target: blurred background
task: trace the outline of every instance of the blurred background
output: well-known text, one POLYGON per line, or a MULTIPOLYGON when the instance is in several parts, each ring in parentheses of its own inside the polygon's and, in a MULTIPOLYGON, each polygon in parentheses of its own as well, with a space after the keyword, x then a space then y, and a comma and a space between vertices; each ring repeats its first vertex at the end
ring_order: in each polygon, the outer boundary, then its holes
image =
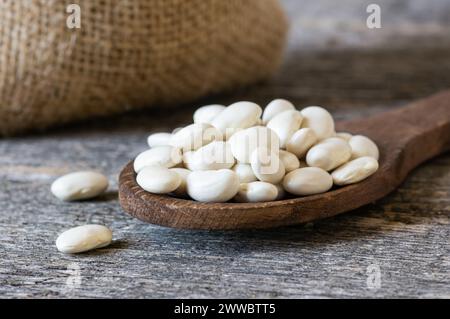
MULTIPOLYGON (((174 113, 163 109, 144 111, 146 113, 175 117, 174 122, 188 123, 192 112, 199 106, 212 103, 230 104, 239 100, 250 100, 265 105, 273 99, 280 97, 288 99, 300 108, 309 105, 322 105, 331 110, 337 119, 369 115, 406 103, 411 100, 427 96, 450 87, 450 0, 381 0, 377 1, 363 0, 343 0, 339 1, 327 0, 280 0, 288 18, 290 26, 281 66, 274 76, 258 84, 234 89, 218 95, 208 96, 200 100, 178 106, 178 110, 182 109, 183 113, 174 113), (380 5, 381 11, 381 29, 369 29, 365 23, 368 17, 367 8, 372 3, 380 5)), ((144 121, 147 127, 148 121, 140 116, 140 111, 137 117, 130 115, 133 121, 144 121)), ((127 121, 127 117, 116 118, 122 124, 127 121)), ((134 130, 140 126, 133 125, 134 130)))
POLYGON ((291 20, 291 33, 289 41, 289 49, 312 50, 347 48, 390 48, 406 46, 415 47, 450 44, 450 1, 444 0, 377 0, 343 0, 339 1, 325 0, 310 1, 306 0, 281 0, 291 20), (371 3, 378 4, 381 8, 382 29, 370 29, 366 27, 365 21, 369 14, 365 10, 371 3))
MULTIPOLYGON (((361 0, 344 0, 340 1, 326 0, 281 0, 282 4, 289 18, 290 28, 284 61, 280 70, 272 80, 258 87, 244 89, 236 95, 244 99, 256 99, 263 104, 272 98, 280 96, 290 99, 298 106, 314 104, 322 105, 330 109, 337 118, 370 115, 450 87, 450 1, 442 0, 381 0, 377 1, 361 0), (381 7, 381 29, 369 29, 365 23, 370 13, 366 12, 368 6, 373 3, 381 7)), ((236 99, 233 94, 229 101, 236 99)))

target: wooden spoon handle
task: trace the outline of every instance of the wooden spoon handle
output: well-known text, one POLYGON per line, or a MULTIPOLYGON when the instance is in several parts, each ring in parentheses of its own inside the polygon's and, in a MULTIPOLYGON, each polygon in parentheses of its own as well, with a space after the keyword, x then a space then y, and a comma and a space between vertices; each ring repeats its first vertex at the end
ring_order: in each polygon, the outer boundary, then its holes
POLYGON ((413 103, 407 106, 383 113, 369 118, 348 123, 344 126, 355 132, 362 132, 373 139, 379 144, 383 146, 381 152, 382 157, 380 162, 386 161, 387 166, 393 169, 398 180, 402 180, 414 168, 423 162, 450 149, 450 89, 413 103))

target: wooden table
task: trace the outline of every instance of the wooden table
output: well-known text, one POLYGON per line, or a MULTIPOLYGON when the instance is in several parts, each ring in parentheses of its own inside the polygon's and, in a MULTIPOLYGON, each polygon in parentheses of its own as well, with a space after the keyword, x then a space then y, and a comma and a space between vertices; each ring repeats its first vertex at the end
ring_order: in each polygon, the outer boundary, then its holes
MULTIPOLYGON (((450 45, 444 41, 434 42, 416 35, 411 45, 385 46, 374 45, 370 50, 349 46, 338 49, 304 50, 294 31, 284 65, 278 74, 268 82, 182 106, 176 112, 165 110, 152 110, 65 127, 41 134, 0 140, 0 297, 130 297, 135 298, 242 297, 246 298, 291 297, 450 297, 450 154, 442 155, 416 169, 402 186, 387 198, 347 214, 312 224, 271 230, 227 232, 192 231, 169 229, 145 224, 124 214, 117 201, 117 175, 124 164, 146 147, 146 137, 149 132, 165 130, 188 123, 194 107, 211 102, 227 103, 242 99, 249 99, 264 104, 276 97, 288 98, 300 107, 316 103, 327 107, 338 119, 367 116, 450 87, 450 45), (79 203, 62 203, 52 196, 48 188, 55 177, 78 169, 97 169, 108 175, 111 181, 109 192, 98 200, 79 203), (108 248, 76 256, 64 255, 57 251, 54 243, 58 233, 73 226, 86 223, 98 223, 110 226, 114 232, 114 243, 108 248)), ((292 20, 301 14, 301 9, 294 0, 286 1, 292 20)))

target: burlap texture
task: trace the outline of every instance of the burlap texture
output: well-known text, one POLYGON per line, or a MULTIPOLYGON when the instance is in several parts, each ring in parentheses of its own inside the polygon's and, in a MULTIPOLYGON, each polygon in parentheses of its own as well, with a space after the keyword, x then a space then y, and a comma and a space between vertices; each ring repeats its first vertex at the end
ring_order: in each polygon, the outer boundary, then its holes
POLYGON ((270 75, 279 63, 287 28, 286 20, 277 0, 46 0, 0 0, 0 135, 16 133, 31 129, 41 129, 49 126, 89 117, 117 113, 133 108, 172 105, 193 100, 207 94, 254 82, 270 75), (69 29, 66 25, 66 6, 72 2, 81 6, 81 29, 69 29))

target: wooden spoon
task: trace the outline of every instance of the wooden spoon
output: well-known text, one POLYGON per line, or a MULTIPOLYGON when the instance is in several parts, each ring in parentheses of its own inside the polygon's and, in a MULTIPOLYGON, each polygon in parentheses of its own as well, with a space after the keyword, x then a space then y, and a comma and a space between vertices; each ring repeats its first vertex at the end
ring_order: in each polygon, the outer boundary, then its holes
POLYGON ((411 170, 421 163, 450 149, 450 90, 448 90, 404 107, 383 113, 372 117, 337 123, 338 130, 369 136, 378 144, 380 151, 380 168, 374 175, 359 183, 335 189, 323 194, 262 203, 203 203, 166 196, 151 194, 141 189, 136 182, 136 175, 131 161, 121 172, 119 180, 119 198, 123 209, 131 215, 143 221, 160 225, 178 228, 203 229, 233 229, 266 228, 304 223, 332 216, 355 209, 385 196, 399 186, 411 170))

